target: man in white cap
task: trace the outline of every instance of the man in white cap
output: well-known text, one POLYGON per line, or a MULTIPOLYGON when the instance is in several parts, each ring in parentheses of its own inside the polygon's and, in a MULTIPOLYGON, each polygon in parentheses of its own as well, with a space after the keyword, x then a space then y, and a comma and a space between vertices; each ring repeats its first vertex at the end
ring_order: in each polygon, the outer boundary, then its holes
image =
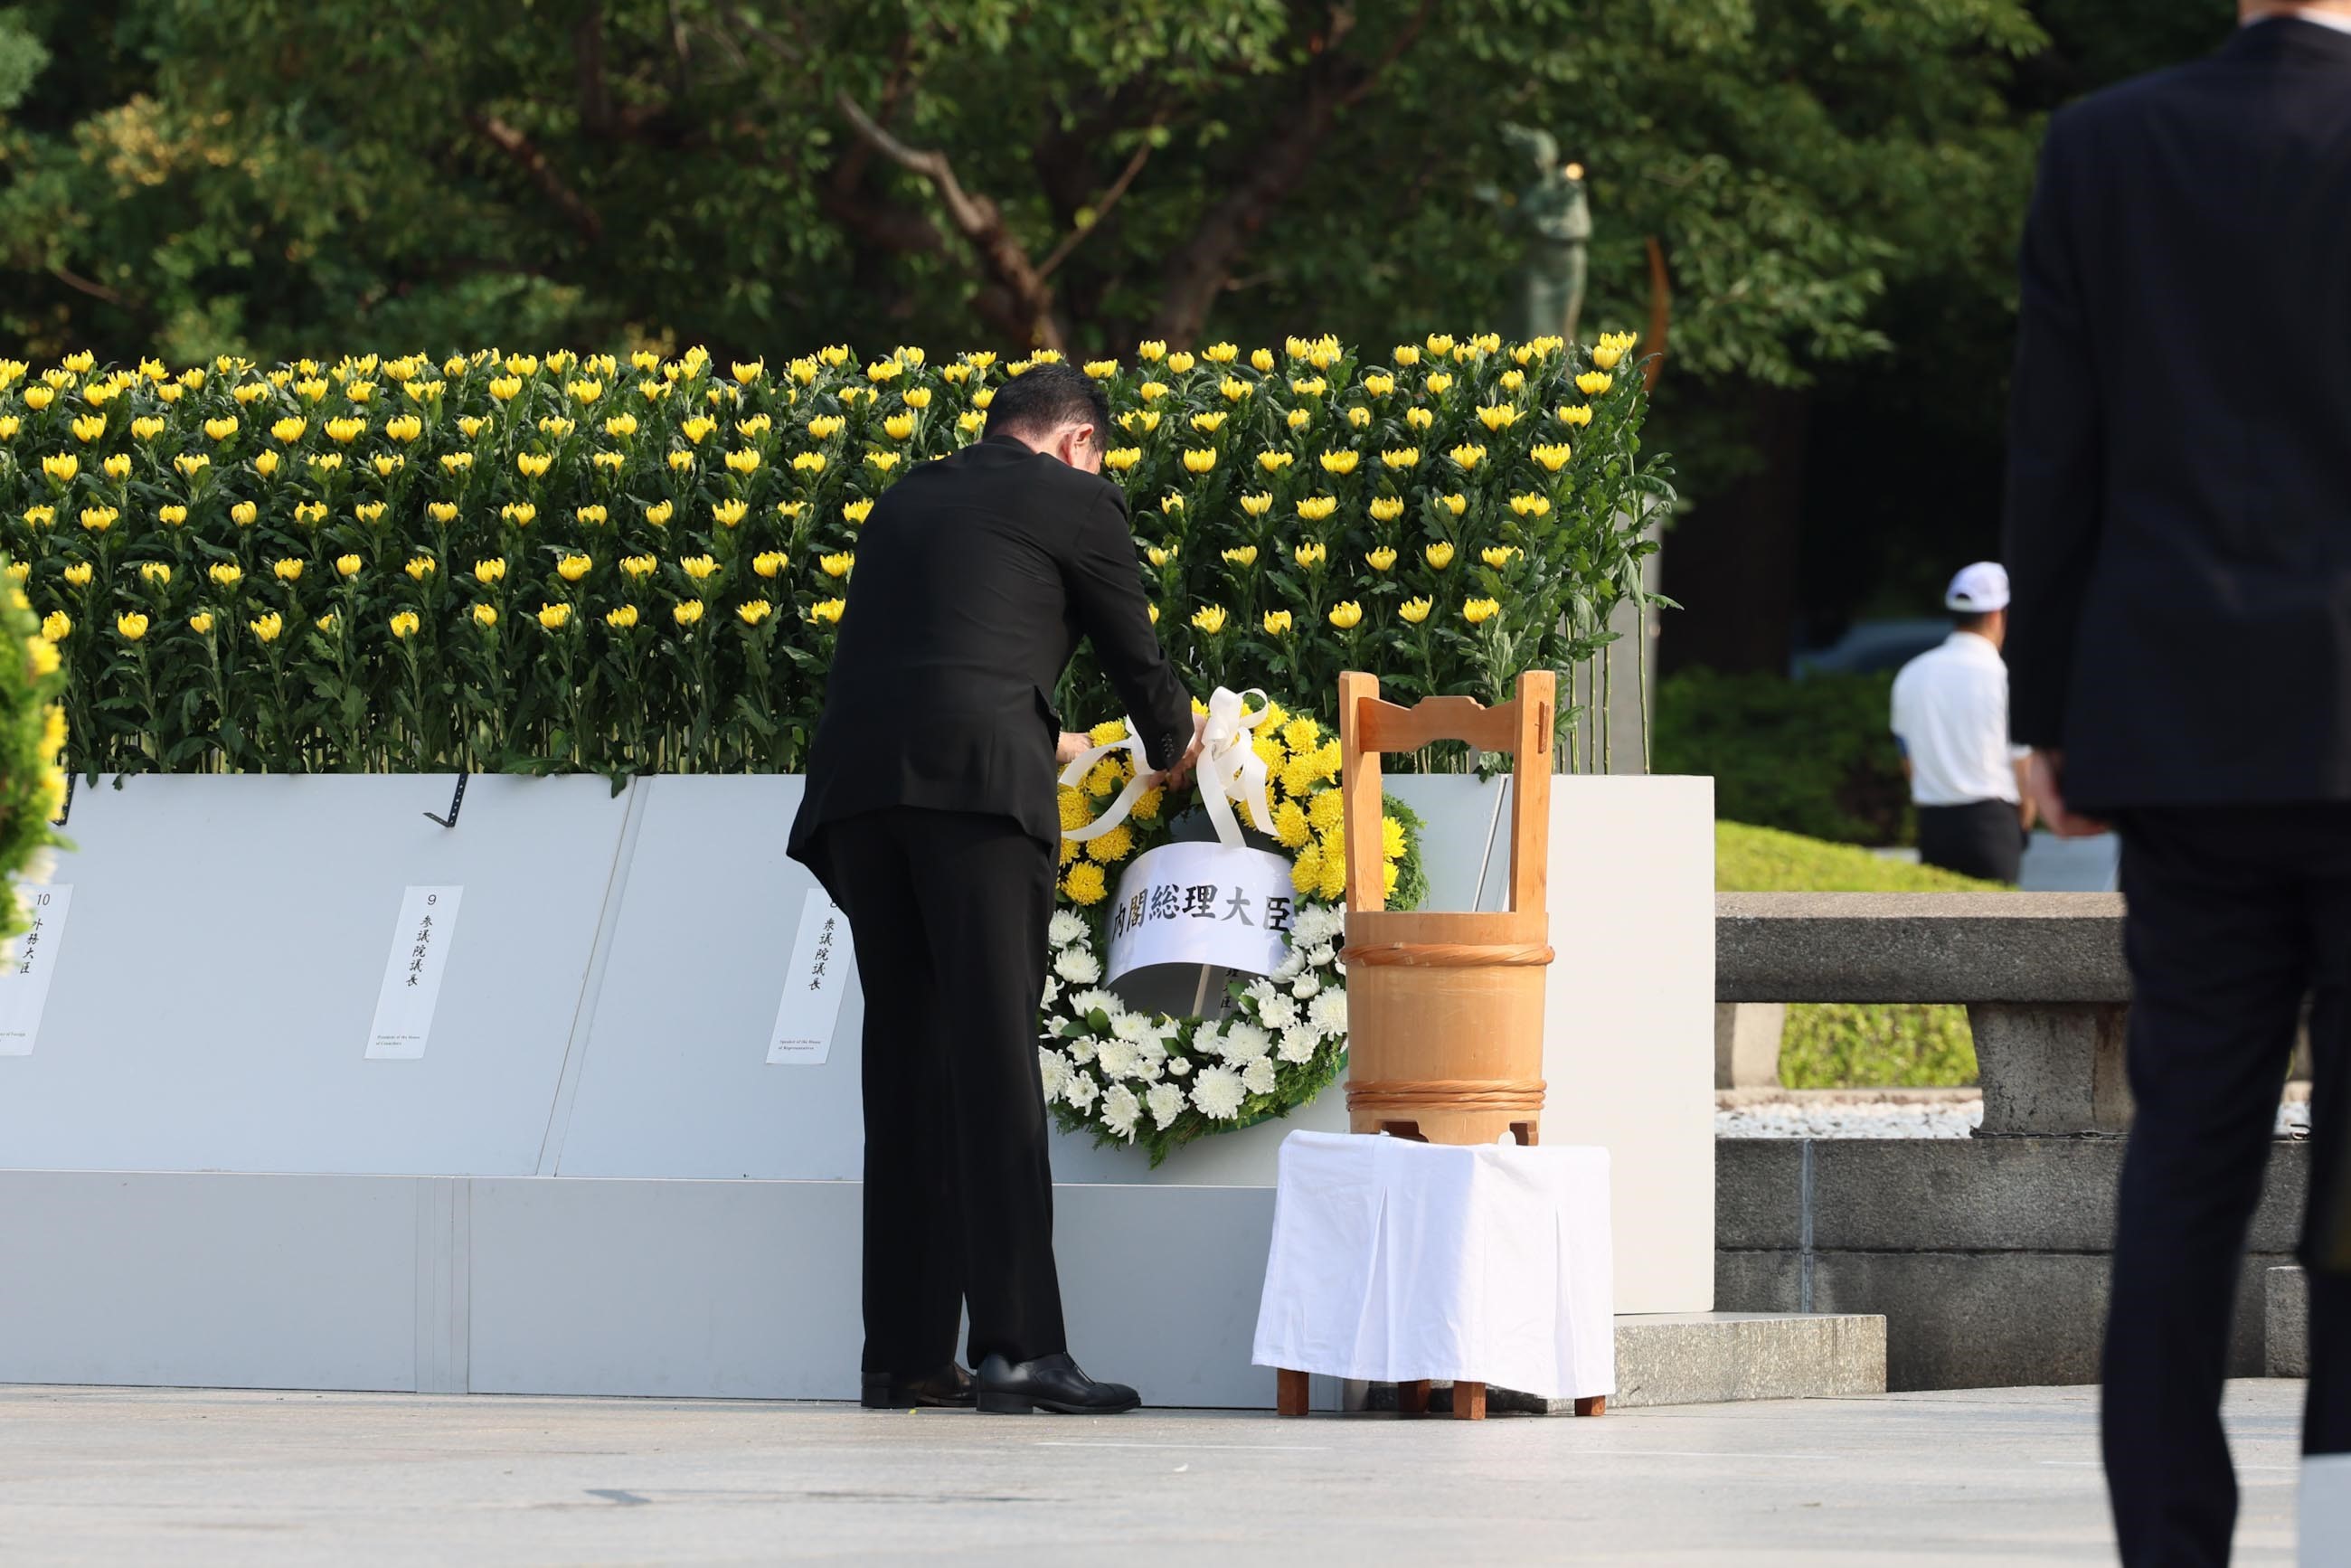
POLYGON ((1979 562, 1961 569, 1949 586, 1945 604, 1954 616, 1955 631, 1943 643, 1910 662, 1899 674, 1893 687, 1892 728, 1900 746, 1917 812, 1921 862, 1987 881, 2015 884, 2034 813, 2026 787, 2028 750, 2010 742, 2008 674, 2001 652, 2006 632, 2010 587, 2007 572, 1998 562, 1979 562))

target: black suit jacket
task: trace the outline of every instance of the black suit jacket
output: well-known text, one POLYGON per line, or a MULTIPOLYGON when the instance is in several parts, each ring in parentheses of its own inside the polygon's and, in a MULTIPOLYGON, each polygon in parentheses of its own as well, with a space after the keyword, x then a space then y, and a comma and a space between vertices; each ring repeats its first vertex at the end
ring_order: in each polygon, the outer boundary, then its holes
POLYGON ((2215 57, 2103 92, 2061 112, 2050 126, 2022 249, 2021 337, 2012 396, 2005 549, 2014 592, 2009 643, 2013 735, 2020 743, 2065 749, 2068 800, 2085 808, 2351 799, 2351 35, 2291 18, 2246 27, 2215 57))
POLYGON ((1050 698, 1081 635, 1089 639, 1158 768, 1176 761, 1191 738, 1191 703, 1156 641, 1120 487, 1004 437, 991 437, 910 472, 882 496, 863 527, 789 853, 827 879, 820 831, 829 823, 881 808, 904 806, 1005 815, 1048 845, 1060 840, 1054 752, 1061 724, 1050 698))

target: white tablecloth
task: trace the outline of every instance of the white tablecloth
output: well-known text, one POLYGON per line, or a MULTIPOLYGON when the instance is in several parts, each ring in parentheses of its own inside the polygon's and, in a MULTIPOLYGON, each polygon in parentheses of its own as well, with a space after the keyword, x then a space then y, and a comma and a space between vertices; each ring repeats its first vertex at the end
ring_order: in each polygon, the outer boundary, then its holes
POLYGON ((1552 1398, 1588 1397, 1614 1393, 1614 1322, 1608 1152, 1595 1147, 1426 1145, 1381 1135, 1292 1133, 1281 1146, 1273 1236, 1252 1359, 1257 1364, 1370 1381, 1469 1380, 1552 1398))

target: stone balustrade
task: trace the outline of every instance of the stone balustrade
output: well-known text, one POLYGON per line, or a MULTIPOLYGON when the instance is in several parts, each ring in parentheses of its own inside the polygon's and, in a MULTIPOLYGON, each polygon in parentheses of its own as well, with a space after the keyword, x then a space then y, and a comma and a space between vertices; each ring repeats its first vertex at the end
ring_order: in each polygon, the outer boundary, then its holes
MULTIPOLYGON (((1956 1004, 1969 1010, 1984 1102, 1980 1135, 1973 1138, 1723 1138, 1717 1142, 1717 1307, 1731 1312, 1878 1313, 1887 1320, 1888 1386, 1894 1390, 2095 1381, 2107 1300, 2115 1197, 2131 1110, 2122 1066, 2131 988, 2122 952, 2123 901, 2114 894, 1721 894, 1717 904, 1718 1071, 1757 1086, 1776 1082, 1778 1027, 1764 1012, 1791 1003, 1956 1004)), ((2299 1366, 2303 1332, 2292 1261, 2309 1174, 2308 1143, 2281 1139, 2271 1159, 2240 1280, 2231 1376, 2299 1366)))
MULTIPOLYGON (((1728 894, 1717 899, 1717 1001, 1726 1009, 1802 1002, 1959 1004, 1969 1009, 1984 1097, 1983 1135, 2119 1134, 2126 1130, 2131 1109, 2123 1071, 2123 1040, 2131 987, 2122 951, 2123 903, 2119 895, 2087 894, 1728 894)), ((1742 1019, 1731 1013, 1723 1019, 1718 1059, 1757 1055, 1758 1044, 1736 1038, 1742 1019)), ((1775 1053, 1777 1031, 1767 1019, 1750 1034, 1769 1036, 1775 1053)), ((1733 1082, 1752 1070, 1733 1070, 1733 1082)))

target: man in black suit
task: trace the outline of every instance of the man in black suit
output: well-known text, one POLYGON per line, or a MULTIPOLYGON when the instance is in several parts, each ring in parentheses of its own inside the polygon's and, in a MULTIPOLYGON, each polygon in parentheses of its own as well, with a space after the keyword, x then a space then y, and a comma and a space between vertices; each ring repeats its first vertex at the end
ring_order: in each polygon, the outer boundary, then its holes
MULTIPOLYGON (((2351 1130, 2351 0, 2304 5, 2249 3, 2237 37, 2212 57, 2092 97, 2053 120, 2023 245, 2021 340, 2013 389, 2006 554, 2014 586, 2010 645, 2013 737, 2033 747, 2043 814, 2063 832, 2093 831, 2103 818, 2120 831, 2135 999, 2126 1051, 2137 1114, 2122 1176, 2105 1370, 2104 1449, 2123 1557, 2130 1563, 2225 1562, 2237 1496, 2219 1410, 2241 1269, 2301 1004, 2314 997, 2313 1199, 2303 1249, 2312 1285, 2305 1454, 2351 1454, 2351 1283, 2337 1202, 2351 1130)), ((2314 1459, 2313 1478, 2351 1462, 2314 1459)))
POLYGON ((1037 1044, 1060 837, 1054 766, 1066 742, 1050 696, 1081 636, 1089 639, 1143 737, 1153 767, 1182 776, 1197 751, 1191 702, 1157 643, 1120 488, 1099 476, 1108 405, 1094 382, 1058 363, 1031 369, 995 391, 984 440, 909 473, 880 497, 864 527, 789 852, 812 869, 849 917, 866 1006, 862 1071, 865 1109, 862 1402, 874 1408, 974 1402, 973 1378, 953 1360, 957 1320, 967 1301, 978 1406, 999 1412, 1128 1410, 1139 1401, 1134 1389, 1089 1379, 1068 1356, 1051 1234, 1051 1180, 1037 1044))

